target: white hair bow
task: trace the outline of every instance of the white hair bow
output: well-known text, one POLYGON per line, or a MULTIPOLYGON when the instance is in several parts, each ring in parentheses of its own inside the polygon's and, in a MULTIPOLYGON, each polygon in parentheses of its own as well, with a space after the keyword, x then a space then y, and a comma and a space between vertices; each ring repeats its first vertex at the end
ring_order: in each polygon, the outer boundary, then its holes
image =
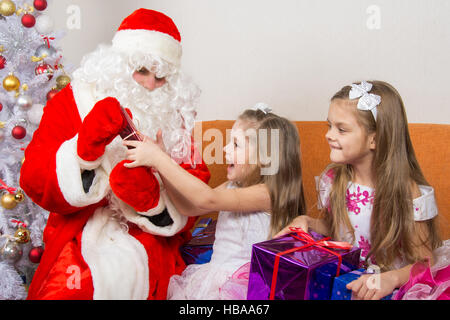
POLYGON ((252 109, 256 111, 259 110, 260 110, 266 114, 272 112, 272 108, 270 108, 267 104, 263 103, 257 103, 252 109))
POLYGON ((352 88, 349 94, 349 99, 354 99, 359 98, 357 109, 371 111, 376 122, 377 116, 377 107, 381 102, 381 98, 379 95, 371 94, 369 93, 373 86, 372 84, 365 81, 362 81, 360 85, 352 84, 352 88))

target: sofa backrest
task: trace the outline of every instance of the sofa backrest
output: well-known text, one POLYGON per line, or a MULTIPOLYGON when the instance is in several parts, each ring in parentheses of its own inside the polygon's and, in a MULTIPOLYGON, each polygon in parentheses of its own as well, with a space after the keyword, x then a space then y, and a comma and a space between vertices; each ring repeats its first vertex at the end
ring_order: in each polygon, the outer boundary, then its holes
MULTIPOLYGON (((439 211, 439 221, 443 239, 450 239, 450 172, 448 163, 450 158, 450 125, 432 124, 410 124, 409 129, 415 152, 424 174, 430 185, 434 187, 439 211)), ((314 177, 319 175, 329 163, 329 146, 325 139, 327 128, 327 123, 323 121, 296 121, 295 124, 299 132, 300 138, 304 190, 309 215, 317 216, 317 196, 314 177)), ((226 165, 223 151, 213 148, 214 144, 225 146, 227 139, 227 129, 230 130, 234 122, 230 120, 218 120, 214 121, 204 121, 197 124, 197 128, 201 126, 200 136, 198 130, 195 138, 202 137, 202 153, 211 173, 210 186, 214 187, 226 181, 226 165), (212 154, 218 163, 208 163, 204 156, 212 154), (222 152, 221 157, 214 152, 222 152), (221 137, 217 137, 220 131, 221 137), (220 157, 222 162, 217 161, 220 157), (215 139, 222 139, 221 142, 215 139)))

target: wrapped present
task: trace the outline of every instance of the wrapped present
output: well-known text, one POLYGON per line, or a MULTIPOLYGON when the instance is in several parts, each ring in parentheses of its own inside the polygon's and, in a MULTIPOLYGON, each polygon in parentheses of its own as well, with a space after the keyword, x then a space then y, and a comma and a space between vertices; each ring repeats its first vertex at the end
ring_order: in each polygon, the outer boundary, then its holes
POLYGON ((192 264, 201 264, 206 263, 210 261, 213 250, 213 246, 215 238, 215 230, 217 221, 210 218, 205 218, 200 220, 194 228, 192 235, 192 239, 187 243, 180 248, 181 254, 183 259, 187 265, 192 264))
POLYGON ((285 300, 330 300, 334 277, 356 269, 359 263, 360 255, 360 248, 354 247, 349 243, 332 241, 313 231, 309 234, 298 228, 290 228, 294 232, 282 237, 259 243, 253 245, 247 299, 252 300, 266 300, 270 299, 285 300))
MULTIPOLYGON (((331 300, 352 300, 352 291, 346 288, 347 284, 357 279, 362 275, 366 273, 366 269, 358 269, 345 274, 335 278, 332 291, 331 300)), ((392 294, 380 299, 383 300, 391 300, 392 294)))
MULTIPOLYGON (((121 105, 120 109, 122 114, 122 116, 127 124, 122 130, 119 134, 122 139, 125 140, 130 140, 143 141, 143 139, 137 130, 130 116, 129 115, 121 105)), ((133 148, 135 147, 127 146, 128 149, 133 148)))
POLYGON ((194 230, 192 232, 192 237, 196 236, 203 230, 212 222, 212 218, 203 218, 194 226, 194 230))

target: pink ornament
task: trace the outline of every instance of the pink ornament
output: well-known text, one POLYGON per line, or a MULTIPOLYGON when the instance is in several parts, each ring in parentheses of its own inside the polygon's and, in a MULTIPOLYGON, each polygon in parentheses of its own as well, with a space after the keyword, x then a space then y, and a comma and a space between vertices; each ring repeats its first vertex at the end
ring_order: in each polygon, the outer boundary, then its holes
POLYGON ((17 125, 12 129, 11 133, 14 138, 19 140, 24 138, 26 136, 26 132, 27 133, 25 128, 21 126, 17 125))
POLYGON ((34 16, 28 13, 24 15, 21 20, 23 25, 27 28, 30 28, 34 26, 36 22, 36 20, 34 16))

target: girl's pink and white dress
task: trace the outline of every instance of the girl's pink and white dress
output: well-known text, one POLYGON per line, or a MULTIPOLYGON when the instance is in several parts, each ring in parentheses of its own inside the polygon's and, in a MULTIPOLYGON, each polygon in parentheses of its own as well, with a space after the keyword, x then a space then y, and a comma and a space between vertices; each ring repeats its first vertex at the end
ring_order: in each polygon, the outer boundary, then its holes
MULTIPOLYGON (((269 236, 270 224, 270 215, 265 212, 242 213, 221 211, 218 216, 212 255, 209 263, 188 265, 181 275, 176 275, 171 277, 168 288, 168 299, 179 300, 213 300, 246 299, 248 280, 248 268, 251 257, 252 244, 267 240, 269 236)), ((234 188, 230 184, 227 188, 234 188)))
MULTIPOLYGON (((394 299, 402 298, 405 299, 434 299, 439 298, 441 292, 441 298, 445 295, 450 296, 450 240, 443 242, 443 246, 437 249, 433 252, 435 263, 432 267, 426 266, 422 263, 416 263, 411 271, 410 281, 401 288, 394 297, 394 299)), ((355 240, 353 244, 361 248, 361 265, 363 265, 370 249, 370 223, 375 194, 375 189, 355 183, 349 181, 346 196, 347 211, 352 225, 354 229, 355 240)), ((413 200, 413 212, 415 221, 425 221, 438 216, 438 212, 433 187, 420 185, 421 196, 413 200)), ((328 207, 330 194, 333 180, 333 172, 327 171, 318 182, 317 188, 319 192, 319 208, 328 207)), ((398 258, 394 263, 394 269, 402 268, 408 264, 402 258, 398 258)), ((342 240, 351 242, 352 238, 350 233, 341 233, 342 240)), ((376 264, 376 261, 370 261, 371 264, 376 264)))

